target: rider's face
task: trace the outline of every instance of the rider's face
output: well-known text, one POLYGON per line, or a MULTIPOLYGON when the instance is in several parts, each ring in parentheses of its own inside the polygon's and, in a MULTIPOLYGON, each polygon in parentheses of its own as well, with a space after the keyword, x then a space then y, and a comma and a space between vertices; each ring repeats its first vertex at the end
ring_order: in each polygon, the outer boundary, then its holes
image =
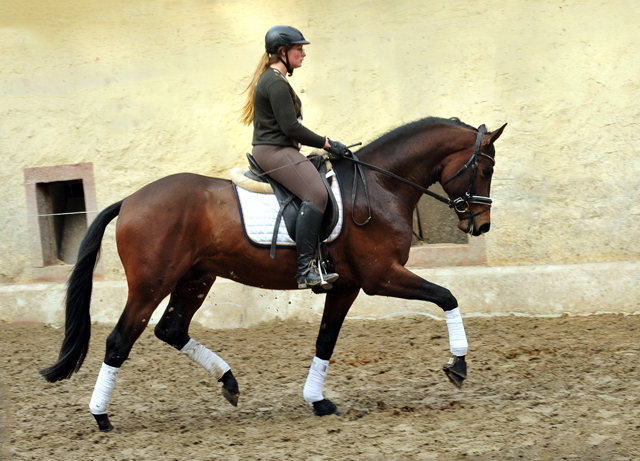
POLYGON ((289 59, 289 63, 292 69, 295 69, 301 67, 306 54, 304 50, 303 45, 294 45, 288 50, 289 59))

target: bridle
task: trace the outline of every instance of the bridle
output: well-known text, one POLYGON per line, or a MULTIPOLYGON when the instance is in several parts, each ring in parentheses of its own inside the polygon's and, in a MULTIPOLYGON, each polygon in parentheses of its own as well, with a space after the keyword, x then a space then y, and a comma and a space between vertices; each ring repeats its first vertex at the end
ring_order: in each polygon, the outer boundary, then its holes
MULTIPOLYGON (((493 164, 495 164, 495 159, 487 154, 480 152, 480 148, 482 135, 488 133, 484 124, 478 128, 478 133, 473 153, 471 157, 455 174, 445 181, 442 185, 443 186, 459 176, 471 166, 471 174, 469 186, 465 194, 453 200, 433 192, 415 183, 382 168, 360 161, 357 156, 349 151, 350 155, 347 155, 339 157, 354 163, 355 174, 352 190, 352 204, 351 209, 353 222, 359 226, 363 226, 369 222, 372 218, 370 201, 366 179, 362 170, 362 166, 366 167, 409 185, 434 198, 446 204, 451 208, 460 213, 467 213, 470 215, 463 218, 470 221, 470 232, 473 227, 473 218, 490 210, 492 202, 490 197, 475 195, 474 190, 475 180, 478 168, 478 157, 482 156, 490 159, 493 164), (358 223, 355 219, 354 212, 357 187, 357 179, 358 175, 361 177, 367 201, 368 211, 368 217, 363 223, 358 223), (483 204, 488 206, 484 209, 475 213, 471 213, 469 204, 483 204)), ((353 145, 348 148, 356 146, 353 145)))
POLYGON ((489 205, 485 209, 470 216, 467 220, 484 213, 490 209, 493 200, 489 197, 474 195, 473 191, 478 167, 478 157, 482 156, 489 159, 495 166, 495 159, 487 154, 480 152, 480 147, 482 135, 487 133, 485 125, 481 125, 478 130, 478 133, 473 153, 470 159, 452 176, 442 184, 443 187, 464 172, 467 168, 471 167, 470 180, 469 186, 466 193, 462 196, 450 202, 449 206, 457 211, 461 213, 469 212, 469 203, 489 205))

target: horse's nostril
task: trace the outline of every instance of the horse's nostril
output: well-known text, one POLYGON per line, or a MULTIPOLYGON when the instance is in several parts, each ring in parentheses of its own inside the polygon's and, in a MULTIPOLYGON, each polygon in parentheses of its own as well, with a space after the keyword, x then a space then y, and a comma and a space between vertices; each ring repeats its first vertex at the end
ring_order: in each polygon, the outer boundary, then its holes
POLYGON ((489 232, 490 228, 490 223, 486 223, 482 225, 481 225, 479 229, 479 233, 482 234, 489 232))

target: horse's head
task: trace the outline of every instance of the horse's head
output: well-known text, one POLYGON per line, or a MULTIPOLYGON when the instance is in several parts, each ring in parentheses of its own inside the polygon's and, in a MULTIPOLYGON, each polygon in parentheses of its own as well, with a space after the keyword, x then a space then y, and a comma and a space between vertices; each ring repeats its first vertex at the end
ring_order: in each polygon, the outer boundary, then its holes
POLYGON ((443 188, 453 202, 453 207, 459 219, 458 228, 464 232, 478 236, 490 230, 490 209, 491 205, 490 192, 491 181, 495 159, 495 149, 493 145, 502 133, 506 125, 488 134, 483 124, 479 129, 475 139, 475 143, 451 155, 445 160, 440 179, 443 188))

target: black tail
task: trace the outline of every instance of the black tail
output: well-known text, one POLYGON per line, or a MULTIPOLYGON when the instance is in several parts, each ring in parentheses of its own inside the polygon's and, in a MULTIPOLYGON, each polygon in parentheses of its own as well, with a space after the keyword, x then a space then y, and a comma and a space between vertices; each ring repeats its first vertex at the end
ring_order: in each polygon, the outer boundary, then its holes
POLYGON ((107 225, 119 214, 123 200, 108 207, 99 214, 89 228, 81 243, 77 261, 68 282, 66 299, 65 322, 65 336, 57 362, 49 367, 39 370, 47 381, 52 382, 70 378, 72 374, 80 369, 88 351, 91 331, 90 306, 92 287, 93 272, 97 263, 102 239, 107 225))

